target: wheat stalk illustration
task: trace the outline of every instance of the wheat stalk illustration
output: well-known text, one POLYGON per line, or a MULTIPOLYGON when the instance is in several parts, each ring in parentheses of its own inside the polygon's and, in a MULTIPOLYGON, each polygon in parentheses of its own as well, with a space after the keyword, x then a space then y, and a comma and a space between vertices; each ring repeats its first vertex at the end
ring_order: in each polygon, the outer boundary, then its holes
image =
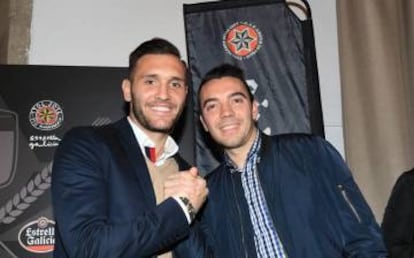
POLYGON ((10 224, 20 215, 47 190, 50 186, 51 182, 52 164, 54 162, 50 162, 38 173, 28 181, 28 183, 8 201, 5 205, 0 208, 0 224, 10 224))
MULTIPOLYGON (((28 208, 34 202, 47 190, 50 188, 51 182, 51 178, 53 161, 51 161, 37 174, 33 177, 29 181, 25 186, 0 208, 0 224, 10 224, 28 208)), ((91 126, 102 126, 110 123, 112 119, 105 117, 99 117, 94 120, 91 126)))

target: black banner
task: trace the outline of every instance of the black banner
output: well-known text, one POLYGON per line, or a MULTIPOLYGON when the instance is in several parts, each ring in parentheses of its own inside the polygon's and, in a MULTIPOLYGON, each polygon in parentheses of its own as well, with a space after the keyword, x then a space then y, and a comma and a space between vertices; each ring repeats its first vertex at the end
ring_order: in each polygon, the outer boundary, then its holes
MULTIPOLYGON (((313 133, 324 136, 323 124, 314 44, 313 31, 309 5, 304 1, 307 18, 303 20, 299 19, 293 12, 285 0, 260 0, 256 1, 235 1, 215 2, 184 5, 184 12, 186 35, 188 59, 192 75, 192 91, 197 92, 202 76, 213 67, 223 62, 235 64, 245 70, 247 82, 259 103, 260 115, 258 122, 259 128, 268 135, 297 132, 313 133)), ((215 167, 220 156, 215 152, 208 137, 197 122, 196 136, 196 163, 203 174, 207 173, 215 167)), ((198 103, 194 93, 194 120, 198 120, 198 103)))
MULTIPOLYGON (((47 66, 27 65, 0 65, 0 258, 14 258, 51 257, 54 246, 54 222, 49 191, 51 178, 53 155, 65 132, 75 126, 99 126, 116 121, 125 115, 127 107, 122 98, 121 84, 127 73, 126 68, 105 67, 47 66)), ((179 143, 181 153, 189 162, 193 162, 193 132, 191 120, 192 109, 188 108, 176 127, 177 129, 173 136, 179 143)))
POLYGON ((5 258, 17 257, 21 258, 44 257, 51 257, 54 246, 54 223, 49 193, 53 155, 65 132, 73 126, 86 125, 101 125, 117 120, 124 115, 122 98, 120 85, 125 73, 123 68, 46 66, 7 65, 0 65, 0 257, 5 258))

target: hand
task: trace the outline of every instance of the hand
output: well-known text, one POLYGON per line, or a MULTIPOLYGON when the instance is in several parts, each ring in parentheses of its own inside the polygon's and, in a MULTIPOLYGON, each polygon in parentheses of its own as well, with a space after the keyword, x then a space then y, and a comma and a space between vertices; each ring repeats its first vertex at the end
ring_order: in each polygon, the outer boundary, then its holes
POLYGON ((186 171, 180 171, 180 172, 170 176, 167 179, 164 183, 164 199, 171 197, 185 197, 189 199, 194 208, 198 211, 201 207, 207 198, 208 192, 205 179, 199 176, 197 168, 193 167, 186 171))

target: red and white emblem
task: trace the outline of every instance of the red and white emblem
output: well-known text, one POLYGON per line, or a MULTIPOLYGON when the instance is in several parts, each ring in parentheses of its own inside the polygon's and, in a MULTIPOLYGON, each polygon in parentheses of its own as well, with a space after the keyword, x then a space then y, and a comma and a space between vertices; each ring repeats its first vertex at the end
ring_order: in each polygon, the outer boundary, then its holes
POLYGON ((64 119, 63 116, 63 111, 59 104, 54 101, 50 100, 41 100, 34 104, 29 113, 29 118, 31 125, 35 128, 39 130, 45 131, 49 131, 54 130, 60 127, 64 119))
POLYGON ((27 251, 33 253, 46 253, 54 251, 55 237, 55 222, 45 217, 40 217, 39 219, 30 222, 23 226, 20 230, 18 234, 18 241, 21 247, 23 247, 27 251))
POLYGON ((235 58, 240 60, 246 58, 248 58, 257 53, 260 48, 262 44, 262 35, 259 29, 257 29, 255 25, 245 22, 238 22, 231 25, 226 31, 223 36, 223 46, 227 53, 235 58))

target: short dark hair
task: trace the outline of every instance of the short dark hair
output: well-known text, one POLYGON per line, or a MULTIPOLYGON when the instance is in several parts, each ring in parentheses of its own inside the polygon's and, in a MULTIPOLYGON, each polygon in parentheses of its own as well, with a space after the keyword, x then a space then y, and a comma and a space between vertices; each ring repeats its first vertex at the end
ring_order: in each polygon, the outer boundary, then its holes
MULTIPOLYGON (((160 38, 153 38, 153 39, 146 41, 141 44, 129 55, 129 59, 128 78, 132 81, 132 75, 136 65, 137 61, 143 56, 147 54, 168 54, 176 56, 178 59, 182 59, 180 53, 177 47, 170 42, 164 39, 160 38)), ((184 67, 185 65, 183 61, 184 67)))
POLYGON ((214 79, 219 79, 223 77, 232 77, 237 79, 240 80, 245 87, 249 97, 250 101, 252 101, 253 103, 254 97, 245 79, 244 71, 240 68, 238 66, 226 63, 223 63, 223 64, 216 66, 206 73, 201 82, 198 91, 198 100, 200 103, 200 93, 203 86, 210 81, 214 79))

